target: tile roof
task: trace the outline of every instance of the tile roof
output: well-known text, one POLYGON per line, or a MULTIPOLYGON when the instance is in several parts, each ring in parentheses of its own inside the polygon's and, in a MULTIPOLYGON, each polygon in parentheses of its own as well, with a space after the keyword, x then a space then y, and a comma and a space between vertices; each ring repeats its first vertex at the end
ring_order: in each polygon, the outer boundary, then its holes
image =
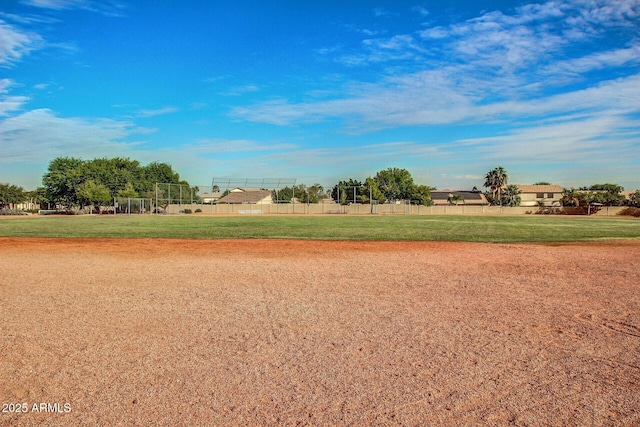
POLYGON ((459 195, 464 198, 464 202, 460 201, 459 204, 487 204, 488 202, 486 198, 483 193, 475 191, 463 191, 441 190, 431 190, 431 198, 436 205, 441 204, 448 204, 448 199, 450 195, 459 195))
POLYGON ((269 197, 269 203, 271 203, 271 191, 267 190, 262 190, 246 189, 248 190, 234 191, 230 192, 227 196, 221 198, 216 202, 219 204, 242 204, 244 203, 255 204, 260 202, 269 197))
POLYGON ((516 185, 522 193, 559 193, 563 192, 563 188, 558 185, 516 185))

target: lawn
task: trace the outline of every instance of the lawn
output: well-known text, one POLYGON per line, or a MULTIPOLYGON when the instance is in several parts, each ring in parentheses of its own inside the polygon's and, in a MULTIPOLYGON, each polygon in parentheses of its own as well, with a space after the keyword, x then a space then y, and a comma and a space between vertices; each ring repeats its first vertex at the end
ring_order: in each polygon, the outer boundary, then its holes
POLYGON ((202 216, 192 215, 158 216, 148 215, 88 216, 73 216, 22 218, 0 218, 0 236, 13 237, 76 237, 184 238, 216 239, 229 238, 276 238, 342 240, 387 240, 497 242, 552 242, 640 238, 640 223, 639 219, 618 217, 612 218, 553 216, 515 216, 507 217, 406 215, 388 216, 348 216, 344 215, 328 216, 202 216))

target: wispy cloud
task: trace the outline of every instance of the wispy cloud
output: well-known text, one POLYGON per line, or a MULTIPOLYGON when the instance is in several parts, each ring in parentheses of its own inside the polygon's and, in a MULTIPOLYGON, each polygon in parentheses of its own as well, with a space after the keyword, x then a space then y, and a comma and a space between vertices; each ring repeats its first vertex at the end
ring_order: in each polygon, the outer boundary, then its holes
POLYGON ((99 1, 93 0, 22 0, 21 3, 29 6, 54 10, 80 9, 103 14, 109 16, 122 16, 125 9, 124 3, 120 1, 110 0, 99 1))
POLYGON ((11 112, 17 111, 21 109, 25 103, 27 103, 30 99, 25 96, 14 96, 9 94, 11 86, 15 83, 8 79, 0 79, 0 117, 6 116, 11 112))
POLYGON ((0 162, 5 163, 29 161, 30 162, 46 162, 58 156, 95 157, 103 155, 111 155, 115 152, 126 153, 136 144, 127 141, 132 135, 149 132, 149 129, 136 127, 132 122, 102 119, 70 118, 59 117, 52 111, 48 109, 39 109, 30 111, 7 118, 0 121, 0 138, 3 142, 0 146, 0 162))
POLYGON ((27 31, 10 24, 5 21, 0 19, 0 67, 4 67, 11 66, 18 62, 32 51, 41 48, 44 42, 41 36, 33 32, 27 31))
POLYGON ((599 83, 591 87, 568 86, 578 81, 582 73, 607 70, 640 63, 636 30, 639 23, 640 0, 580 0, 519 6, 510 16, 500 12, 489 12, 477 18, 443 27, 436 27, 410 34, 400 34, 385 38, 364 40, 356 53, 336 56, 336 60, 351 66, 361 66, 387 62, 402 67, 392 67, 376 82, 351 82, 345 86, 341 96, 330 99, 294 103, 285 99, 271 100, 253 105, 236 108, 232 111, 233 117, 279 125, 340 119, 346 123, 348 129, 367 131, 411 125, 450 124, 464 121, 468 124, 507 119, 511 120, 531 114, 541 116, 581 110, 602 111, 625 104, 625 113, 638 112, 640 107, 625 94, 637 94, 638 79, 633 75, 611 81, 603 74, 599 83), (601 39, 606 32, 616 30, 616 44, 600 45, 601 39))
POLYGON ((234 153, 253 152, 251 153, 278 151, 295 149, 296 145, 288 143, 274 142, 275 143, 261 142, 250 140, 238 140, 216 139, 200 139, 189 146, 189 149, 199 154, 216 155, 234 153))
POLYGON ((245 85, 232 87, 227 88, 221 95, 226 96, 241 96, 245 94, 259 91, 259 87, 255 85, 247 84, 249 85, 245 85))
POLYGON ((390 15, 391 12, 388 10, 382 7, 377 7, 373 9, 373 14, 377 17, 388 15, 390 15))
POLYGON ((138 111, 137 114, 138 117, 146 118, 175 113, 180 110, 176 107, 168 106, 163 108, 155 109, 143 109, 138 111))
POLYGON ((422 16, 425 17, 429 15, 430 13, 430 12, 426 7, 422 6, 418 5, 420 6, 415 6, 411 9, 414 11, 418 13, 422 16))

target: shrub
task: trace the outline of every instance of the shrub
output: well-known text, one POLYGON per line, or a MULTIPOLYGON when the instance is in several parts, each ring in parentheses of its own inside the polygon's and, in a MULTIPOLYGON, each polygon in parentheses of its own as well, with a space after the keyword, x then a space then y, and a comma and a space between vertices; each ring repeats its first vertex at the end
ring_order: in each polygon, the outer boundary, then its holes
POLYGON ((201 213, 202 211, 203 210, 199 208, 195 210, 195 213, 201 213))
POLYGON ((187 208, 183 210, 183 213, 186 214, 190 214, 192 213, 192 209, 187 208))
POLYGON ((0 215, 27 215, 25 212, 19 209, 15 209, 3 208, 4 209, 0 209, 0 215))
POLYGON ((40 215, 79 215, 83 214, 81 211, 77 210, 68 210, 60 209, 58 210, 39 210, 38 213, 40 215))
POLYGON ((632 207, 627 207, 618 213, 618 215, 629 216, 640 218, 640 208, 632 207))

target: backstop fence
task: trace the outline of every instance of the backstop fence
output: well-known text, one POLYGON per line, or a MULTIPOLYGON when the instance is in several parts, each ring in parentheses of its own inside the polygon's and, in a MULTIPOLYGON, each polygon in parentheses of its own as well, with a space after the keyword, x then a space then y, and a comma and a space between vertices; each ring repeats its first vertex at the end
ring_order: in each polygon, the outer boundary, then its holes
POLYGON ((149 198, 133 198, 116 197, 114 200, 114 214, 148 214, 154 212, 154 204, 153 199, 149 198))

